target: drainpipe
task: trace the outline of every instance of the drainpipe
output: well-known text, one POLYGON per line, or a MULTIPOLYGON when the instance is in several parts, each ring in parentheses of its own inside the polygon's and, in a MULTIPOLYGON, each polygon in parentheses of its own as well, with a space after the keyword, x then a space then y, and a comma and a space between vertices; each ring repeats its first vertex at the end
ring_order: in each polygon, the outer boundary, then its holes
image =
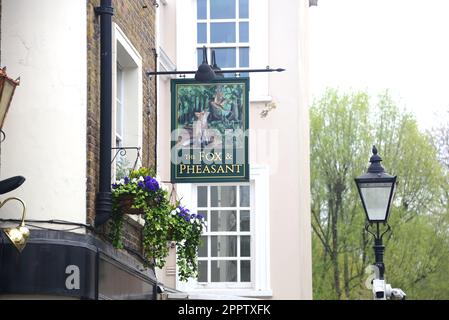
POLYGON ((95 8, 96 14, 100 16, 101 56, 101 76, 100 80, 101 84, 100 101, 100 161, 99 184, 99 190, 96 200, 96 207, 95 226, 97 227, 105 223, 111 217, 112 209, 111 178, 111 159, 112 137, 112 19, 113 13, 112 0, 101 0, 100 7, 95 8))
MULTIPOLYGON (((157 172, 157 154, 158 134, 157 136, 158 130, 158 80, 157 76, 154 76, 154 86, 155 94, 154 105, 155 109, 154 116, 154 127, 156 128, 155 133, 154 158, 154 167, 157 172)), ((157 72, 158 69, 158 58, 157 49, 153 47, 154 59, 154 67, 157 72)), ((149 144, 149 139, 147 143, 149 144)))

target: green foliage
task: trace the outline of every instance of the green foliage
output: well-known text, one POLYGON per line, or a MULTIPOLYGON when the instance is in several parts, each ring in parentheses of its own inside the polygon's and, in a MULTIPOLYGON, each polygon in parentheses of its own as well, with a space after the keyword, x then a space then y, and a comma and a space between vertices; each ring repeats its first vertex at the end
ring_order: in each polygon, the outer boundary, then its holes
POLYGON ((117 158, 116 177, 117 180, 123 179, 126 176, 128 176, 131 169, 131 165, 127 158, 119 155, 117 158))
POLYGON ((193 84, 180 86, 177 93, 178 98, 177 105, 177 127, 188 128, 192 128, 193 122, 197 120, 195 112, 209 111, 211 115, 208 120, 209 128, 213 128, 224 134, 227 129, 235 129, 243 127, 242 115, 243 105, 243 86, 236 84, 204 85, 195 85, 193 84), (213 108, 210 104, 219 92, 222 94, 223 102, 221 108, 213 108))
POLYGON ((197 253, 204 224, 204 217, 191 213, 178 202, 174 204, 170 202, 170 197, 167 191, 162 188, 154 177, 154 170, 149 168, 141 168, 131 172, 129 176, 113 185, 113 210, 111 234, 110 234, 113 245, 117 248, 123 248, 122 236, 123 222, 123 217, 126 212, 122 212, 121 202, 130 197, 132 201, 132 209, 142 209, 145 222, 143 229, 143 246, 145 254, 146 262, 160 268, 164 267, 169 251, 169 243, 175 240, 177 251, 177 263, 180 280, 185 281, 190 277, 197 277, 197 253))
POLYGON ((400 287, 408 294, 408 298, 416 299, 433 297, 435 292, 449 299, 449 286, 445 283, 436 283, 437 279, 445 278, 440 273, 449 271, 449 237, 447 201, 441 186, 447 184, 443 167, 438 161, 437 153, 428 135, 420 132, 415 119, 409 114, 399 110, 387 92, 372 100, 366 92, 342 93, 329 88, 322 97, 314 102, 310 110, 311 132, 311 172, 313 244, 313 270, 314 298, 319 299, 372 299, 370 290, 365 287, 366 274, 364 269, 374 260, 372 246, 373 240, 364 230, 365 217, 353 178, 366 171, 372 144, 377 146, 387 172, 398 176, 398 187, 390 220, 393 231, 384 241, 386 248, 385 259, 387 280, 395 287, 400 287))
POLYGON ((140 169, 134 170, 130 172, 129 177, 131 179, 138 179, 141 177, 147 177, 145 176, 155 177, 156 175, 155 169, 146 167, 141 167, 140 169))

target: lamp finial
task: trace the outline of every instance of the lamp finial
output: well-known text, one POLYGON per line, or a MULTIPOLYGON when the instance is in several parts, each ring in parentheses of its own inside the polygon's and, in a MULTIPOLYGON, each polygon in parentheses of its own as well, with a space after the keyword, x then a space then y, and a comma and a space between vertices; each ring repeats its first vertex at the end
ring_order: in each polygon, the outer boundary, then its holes
POLYGON ((368 172, 375 173, 380 173, 384 172, 384 168, 382 167, 380 163, 382 160, 382 158, 378 155, 378 151, 374 144, 372 150, 373 155, 371 156, 370 160, 369 160, 371 164, 368 169, 368 172))

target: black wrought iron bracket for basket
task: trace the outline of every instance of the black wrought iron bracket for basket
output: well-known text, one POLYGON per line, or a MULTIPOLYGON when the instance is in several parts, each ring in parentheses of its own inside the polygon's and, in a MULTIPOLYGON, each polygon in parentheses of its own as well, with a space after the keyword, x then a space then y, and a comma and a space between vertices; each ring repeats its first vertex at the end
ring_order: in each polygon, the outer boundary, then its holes
POLYGON ((116 152, 113 158, 112 159, 111 164, 115 161, 116 157, 120 154, 122 157, 126 156, 127 152, 127 150, 136 150, 137 152, 136 159, 133 167, 133 171, 135 169, 138 161, 141 156, 140 154, 141 150, 141 147, 113 147, 112 150, 116 150, 116 152))

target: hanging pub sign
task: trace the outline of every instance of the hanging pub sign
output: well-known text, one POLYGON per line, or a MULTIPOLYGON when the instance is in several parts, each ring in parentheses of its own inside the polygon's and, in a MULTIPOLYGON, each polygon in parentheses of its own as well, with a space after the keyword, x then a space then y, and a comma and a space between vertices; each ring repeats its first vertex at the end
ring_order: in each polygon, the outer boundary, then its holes
POLYGON ((171 158, 171 182, 176 183, 219 182, 238 182, 249 181, 248 146, 248 140, 249 78, 223 78, 205 83, 198 82, 193 79, 177 79, 171 80, 172 131, 171 158))

